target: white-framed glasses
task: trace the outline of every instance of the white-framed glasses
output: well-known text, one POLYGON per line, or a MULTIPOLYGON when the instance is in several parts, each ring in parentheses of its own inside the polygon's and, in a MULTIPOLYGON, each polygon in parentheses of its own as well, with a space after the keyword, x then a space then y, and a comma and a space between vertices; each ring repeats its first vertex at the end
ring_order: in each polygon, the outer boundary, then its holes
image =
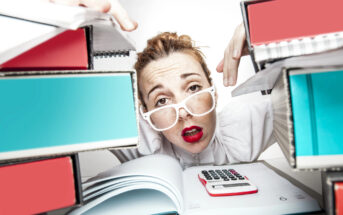
POLYGON ((152 128, 158 131, 164 131, 169 129, 173 127, 177 123, 179 116, 179 109, 184 108, 190 115, 198 117, 203 116, 211 112, 215 107, 215 90, 214 86, 213 86, 197 92, 191 95, 186 98, 181 102, 177 104, 173 104, 164 106, 145 113, 143 111, 143 106, 140 107, 140 112, 143 118, 148 121, 152 128))

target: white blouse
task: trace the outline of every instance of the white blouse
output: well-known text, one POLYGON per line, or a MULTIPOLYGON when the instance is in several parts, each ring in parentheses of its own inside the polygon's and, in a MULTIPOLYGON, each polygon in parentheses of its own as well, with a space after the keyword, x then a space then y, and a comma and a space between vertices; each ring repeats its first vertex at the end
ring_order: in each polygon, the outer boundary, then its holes
POLYGON ((154 131, 146 121, 140 117, 140 132, 139 147, 132 149, 111 150, 122 163, 142 156, 153 154, 167 154, 179 160, 183 168, 196 165, 218 165, 242 162, 248 162, 256 160, 263 151, 275 142, 273 134, 273 118, 270 97, 265 100, 253 103, 232 102, 226 105, 220 113, 217 113, 217 122, 215 131, 211 141, 207 148, 203 151, 196 154, 190 153, 179 147, 172 144, 159 132, 154 131))

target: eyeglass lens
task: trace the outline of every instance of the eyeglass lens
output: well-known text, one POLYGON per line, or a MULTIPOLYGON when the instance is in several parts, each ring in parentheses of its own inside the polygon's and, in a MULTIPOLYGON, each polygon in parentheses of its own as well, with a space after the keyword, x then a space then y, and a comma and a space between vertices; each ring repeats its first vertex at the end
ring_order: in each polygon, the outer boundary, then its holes
MULTIPOLYGON (((210 92, 204 92, 196 95, 192 95, 187 101, 185 105, 192 115, 198 115, 203 114, 211 110, 214 104, 210 92)), ((156 128, 159 129, 164 129, 169 127, 173 125, 177 119, 176 117, 177 117, 176 109, 172 107, 167 107, 159 110, 155 112, 150 115, 151 121, 156 128)))

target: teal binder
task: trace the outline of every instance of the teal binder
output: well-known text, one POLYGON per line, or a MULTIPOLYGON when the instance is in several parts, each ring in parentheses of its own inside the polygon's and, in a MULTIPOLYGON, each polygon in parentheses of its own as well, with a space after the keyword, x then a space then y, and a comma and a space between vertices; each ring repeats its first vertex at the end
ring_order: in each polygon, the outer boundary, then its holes
MULTIPOLYGON (((295 150, 297 157, 320 156, 324 156, 339 155, 343 155, 343 70, 328 70, 322 69, 320 70, 297 73, 298 72, 290 73, 289 77, 290 89, 294 126, 295 150)), ((339 162, 337 156, 335 163, 339 162)), ((341 159, 341 164, 343 164, 343 160, 341 159)))
POLYGON ((55 154, 61 154, 81 151, 131 145, 136 145, 138 138, 137 118, 135 106, 135 96, 133 88, 132 73, 96 73, 89 72, 84 74, 68 74, 64 73, 52 75, 10 76, 0 78, 0 160, 55 154))

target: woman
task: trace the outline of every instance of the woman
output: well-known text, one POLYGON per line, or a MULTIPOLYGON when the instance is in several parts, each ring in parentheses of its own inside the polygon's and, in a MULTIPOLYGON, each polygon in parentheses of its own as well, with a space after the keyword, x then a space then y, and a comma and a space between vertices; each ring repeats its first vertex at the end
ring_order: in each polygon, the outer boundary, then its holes
POLYGON ((183 167, 213 164, 218 165, 243 161, 253 161, 269 146, 275 142, 271 131, 273 126, 270 102, 266 101, 256 104, 245 104, 233 103, 226 106, 221 113, 217 114, 215 108, 217 97, 207 66, 199 49, 193 45, 191 38, 185 35, 179 36, 175 33, 164 32, 148 41, 147 46, 138 56, 135 66, 137 73, 141 115, 140 124, 140 143, 139 148, 116 151, 112 151, 122 162, 142 156, 156 153, 167 154, 179 160, 183 167))

